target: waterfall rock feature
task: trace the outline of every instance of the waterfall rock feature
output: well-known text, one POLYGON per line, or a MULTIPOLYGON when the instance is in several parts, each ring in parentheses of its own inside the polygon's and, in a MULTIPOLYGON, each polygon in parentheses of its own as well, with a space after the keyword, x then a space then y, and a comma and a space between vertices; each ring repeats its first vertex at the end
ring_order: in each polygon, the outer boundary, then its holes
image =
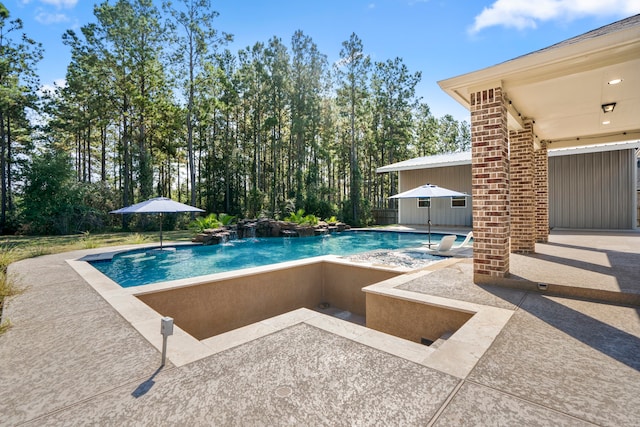
POLYGON ((307 237, 344 231, 350 229, 349 225, 342 223, 328 223, 321 221, 315 226, 297 224, 297 223, 260 218, 262 219, 244 219, 233 225, 225 226, 213 229, 207 229, 202 232, 195 235, 191 242, 201 243, 207 245, 224 243, 230 240, 275 237, 307 237))

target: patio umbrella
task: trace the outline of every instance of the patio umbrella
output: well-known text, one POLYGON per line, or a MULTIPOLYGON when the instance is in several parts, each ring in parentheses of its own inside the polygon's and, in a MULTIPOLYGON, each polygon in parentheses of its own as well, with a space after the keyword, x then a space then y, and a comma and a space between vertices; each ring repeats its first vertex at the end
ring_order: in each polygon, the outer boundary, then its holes
POLYGON ((126 207, 109 212, 115 214, 123 214, 144 213, 151 214, 156 213, 160 214, 160 249, 162 249, 162 214, 167 213, 196 212, 206 212, 203 210, 192 206, 177 202, 165 197, 158 197, 126 207))
POLYGON ((429 240, 428 244, 431 245, 431 220, 430 218, 431 198, 456 197, 468 197, 469 195, 432 184, 426 184, 392 196, 390 198, 400 199, 413 198, 429 198, 428 211, 428 232, 429 240))

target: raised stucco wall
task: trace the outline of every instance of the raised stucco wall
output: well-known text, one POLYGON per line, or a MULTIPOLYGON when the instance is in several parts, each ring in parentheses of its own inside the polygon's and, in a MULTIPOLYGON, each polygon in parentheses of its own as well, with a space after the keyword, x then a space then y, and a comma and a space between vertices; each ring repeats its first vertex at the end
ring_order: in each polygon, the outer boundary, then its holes
POLYGON ((366 323, 367 327, 373 329, 415 342, 421 343, 421 338, 426 338, 434 342, 447 332, 453 333, 474 315, 468 313, 413 301, 404 300, 388 296, 371 293, 366 293, 367 314, 366 323))
POLYGON ((282 269, 204 283, 138 295, 138 298, 161 314, 174 318, 175 324, 199 340, 207 338, 300 308, 314 309, 320 302, 328 302, 332 305, 359 315, 365 315, 365 296, 361 289, 371 284, 385 280, 402 273, 393 271, 327 262, 317 262, 282 269))
POLYGON ((332 304, 333 306, 348 310, 357 315, 362 316, 366 316, 366 301, 362 288, 371 284, 379 282, 397 276, 399 272, 360 268, 349 265, 345 265, 333 263, 323 263, 322 272, 322 284, 323 300, 332 304))

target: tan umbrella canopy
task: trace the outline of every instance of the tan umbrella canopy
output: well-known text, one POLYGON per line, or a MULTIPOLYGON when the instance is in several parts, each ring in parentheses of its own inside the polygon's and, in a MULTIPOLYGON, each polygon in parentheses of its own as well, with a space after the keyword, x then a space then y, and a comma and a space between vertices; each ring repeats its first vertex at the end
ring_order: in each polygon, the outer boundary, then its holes
POLYGON ((127 214, 142 213, 151 214, 155 213, 160 214, 160 249, 162 249, 162 215, 166 213, 197 212, 205 212, 204 210, 188 205, 181 203, 165 197, 152 198, 152 199, 112 211, 109 213, 116 214, 127 214))
MULTIPOLYGON (((426 198, 430 199, 433 198, 456 197, 467 197, 470 195, 463 193, 428 183, 428 184, 423 185, 390 197, 395 199, 418 198, 426 198)), ((428 219, 427 223, 428 225, 429 245, 431 245, 431 223, 430 214, 431 204, 429 199, 428 212, 428 219)))

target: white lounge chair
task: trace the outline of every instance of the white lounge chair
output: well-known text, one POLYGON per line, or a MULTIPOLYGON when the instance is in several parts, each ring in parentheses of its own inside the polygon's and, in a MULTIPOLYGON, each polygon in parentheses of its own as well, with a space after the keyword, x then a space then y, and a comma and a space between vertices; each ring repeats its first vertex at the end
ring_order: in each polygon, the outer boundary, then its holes
POLYGON ((422 247, 409 249, 408 252, 417 252, 435 254, 448 256, 453 255, 459 250, 471 247, 467 246, 469 242, 473 237, 473 233, 469 232, 462 243, 459 245, 453 246, 457 237, 456 235, 448 235, 444 236, 438 244, 432 247, 428 247, 426 244, 422 247))
POLYGON ((461 244, 454 247, 451 249, 457 249, 465 247, 473 237, 473 231, 470 231, 466 236, 464 240, 461 244))
POLYGON ((435 252, 446 252, 452 249, 453 244, 457 238, 457 236, 455 235, 448 235, 443 237, 439 243, 434 248, 430 248, 435 252))
POLYGON ((456 235, 445 235, 437 245, 430 247, 425 243, 423 247, 409 249, 408 251, 413 252, 429 253, 434 254, 449 252, 451 249, 457 237, 456 235))

